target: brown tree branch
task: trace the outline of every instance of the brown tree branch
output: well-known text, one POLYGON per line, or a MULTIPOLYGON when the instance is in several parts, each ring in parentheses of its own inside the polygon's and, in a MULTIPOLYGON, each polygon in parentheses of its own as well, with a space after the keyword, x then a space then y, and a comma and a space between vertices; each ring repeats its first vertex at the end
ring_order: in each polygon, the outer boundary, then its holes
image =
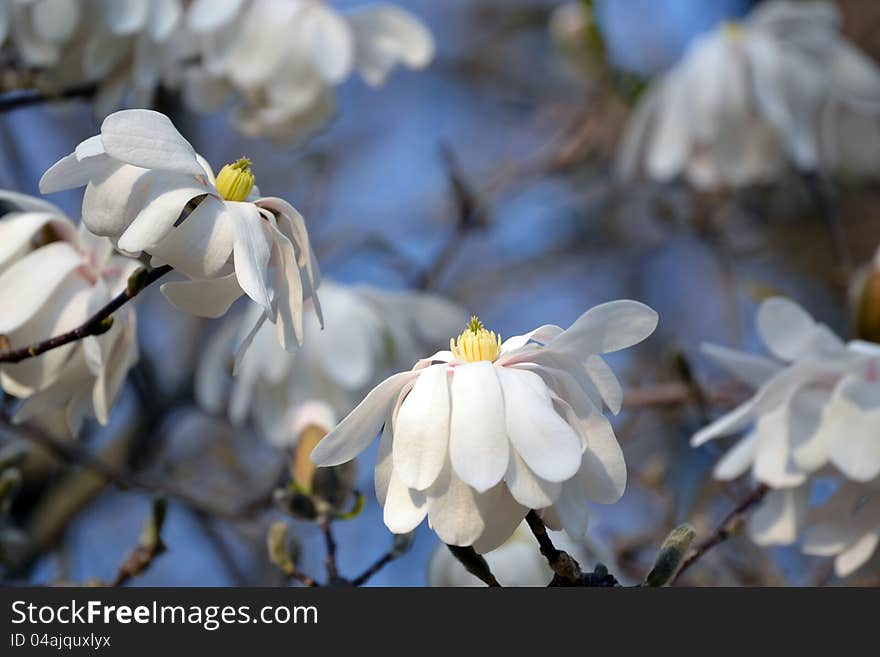
POLYGON ((112 315, 147 287, 172 270, 172 266, 165 265, 150 269, 142 268, 138 269, 129 277, 126 289, 110 301, 82 324, 70 331, 37 343, 21 348, 0 353, 0 363, 17 363, 40 355, 46 352, 90 336, 100 335, 110 329, 112 325, 112 315))
POLYGON ((732 511, 728 514, 714 531, 706 538, 697 544, 683 561, 677 573, 669 583, 673 584, 680 578, 682 574, 711 549, 730 538, 738 529, 745 518, 747 512, 762 501, 770 489, 766 484, 760 484, 748 495, 740 501, 732 511))

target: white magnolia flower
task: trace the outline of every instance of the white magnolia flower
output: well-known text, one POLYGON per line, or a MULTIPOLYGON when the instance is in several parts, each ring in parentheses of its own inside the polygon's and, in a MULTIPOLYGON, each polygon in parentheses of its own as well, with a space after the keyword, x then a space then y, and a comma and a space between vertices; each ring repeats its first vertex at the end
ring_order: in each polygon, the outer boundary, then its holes
POLYGON ((480 553, 499 547, 514 531, 530 508, 539 510, 552 530, 564 527, 575 538, 586 533, 587 501, 612 504, 622 495, 626 479, 625 461, 610 424, 601 411, 604 402, 614 414, 621 408, 621 386, 601 355, 637 344, 653 332, 658 318, 653 310, 635 301, 619 301, 600 305, 583 314, 567 331, 551 324, 503 342, 474 318, 468 328, 445 350, 417 362, 412 370, 395 374, 378 385, 313 451, 312 460, 320 466, 336 465, 353 459, 372 442, 384 424, 375 473, 376 494, 384 509, 384 521, 393 533, 409 533, 427 516, 431 526, 446 544, 472 545, 480 553))
MULTIPOLYGON (((523 521, 501 546, 485 554, 484 557, 491 571, 501 585, 505 587, 544 587, 550 583, 554 575, 547 562, 546 558, 540 553, 538 545, 527 524, 523 521)), ((428 569, 428 585, 435 587, 484 587, 485 585, 479 578, 469 573, 444 545, 440 545, 432 555, 428 569)), ((548 534, 556 547, 567 552, 583 567, 589 560, 582 545, 572 540, 566 532, 549 530, 548 534)))
POLYGON ((769 182, 779 177, 789 163, 803 171, 837 171, 874 176, 880 163, 880 69, 839 34, 839 15, 831 3, 775 0, 761 4, 741 23, 725 23, 711 33, 696 38, 682 60, 648 89, 635 111, 621 143, 618 161, 619 174, 628 179, 643 171, 651 178, 665 182, 681 176, 696 187, 711 188, 769 182))
POLYGON ((47 171, 39 184, 44 193, 86 185, 82 209, 84 224, 96 234, 110 237, 120 250, 129 253, 149 252, 155 265, 166 263, 192 280, 164 284, 161 289, 175 306, 200 316, 219 317, 244 293, 262 309, 248 333, 251 338, 267 318, 275 326, 279 342, 290 350, 302 339, 303 301, 315 289, 317 273, 303 219, 290 204, 279 198, 258 196, 248 159, 224 166, 215 179, 211 168, 193 149, 164 115, 148 110, 125 110, 106 117, 99 134, 86 140, 47 171), (197 208, 185 213, 197 201, 197 208))
MULTIPOLYGON (((82 225, 78 228, 55 206, 41 200, 9 192, 0 192, 0 200, 19 208, 0 219, 0 332, 11 349, 21 348, 76 328, 125 288, 128 278, 139 265, 138 261, 114 254, 111 241, 93 235, 82 225)), ((9 394, 24 400, 14 420, 42 419, 47 412, 63 410, 70 433, 76 435, 85 416, 93 416, 105 424, 128 371, 138 361, 135 312, 126 306, 115 313, 111 329, 98 336, 91 336, 18 363, 0 365, 0 385, 9 394)))
POLYGON ((791 543, 797 538, 807 511, 808 483, 811 476, 831 464, 850 481, 868 482, 880 475, 880 346, 862 342, 843 343, 826 326, 815 322, 804 310, 789 300, 774 297, 761 304, 757 320, 758 333, 773 357, 763 357, 709 345, 703 346, 706 354, 734 376, 757 390, 753 397, 697 433, 692 440, 694 447, 721 436, 748 432, 718 463, 713 474, 720 480, 734 479, 750 470, 754 479, 774 489, 749 524, 753 536, 758 543, 791 543))
POLYGON ((210 342, 201 360, 196 379, 197 398, 205 408, 215 413, 226 412, 234 422, 241 423, 250 415, 263 433, 277 447, 287 446, 296 441, 304 425, 315 424, 328 431, 361 400, 373 385, 393 371, 411 365, 425 350, 438 347, 460 323, 465 314, 457 306, 430 294, 411 292, 389 292, 366 286, 348 286, 324 280, 321 286, 321 308, 328 325, 322 331, 313 302, 309 299, 305 306, 303 346, 294 353, 284 352, 266 326, 258 331, 248 352, 242 359, 234 380, 227 376, 237 347, 253 323, 254 308, 249 309, 243 317, 230 317, 210 342))
POLYGON ((244 134, 286 139, 299 137, 318 128, 332 116, 334 109, 333 89, 347 79, 355 67, 367 83, 374 86, 381 84, 398 63, 416 70, 424 67, 433 59, 434 45, 430 32, 415 16, 400 8, 385 3, 358 8, 342 13, 321 0, 195 0, 187 15, 187 23, 199 50, 201 65, 188 70, 185 91, 187 102, 196 110, 213 111, 233 99, 237 101, 235 124, 244 134))

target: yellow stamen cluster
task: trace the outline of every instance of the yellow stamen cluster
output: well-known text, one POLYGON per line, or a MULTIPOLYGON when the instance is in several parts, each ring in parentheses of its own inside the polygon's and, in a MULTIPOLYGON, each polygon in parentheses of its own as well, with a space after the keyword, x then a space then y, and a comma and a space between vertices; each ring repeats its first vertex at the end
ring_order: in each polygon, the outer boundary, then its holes
POLYGON ((450 349, 455 357, 469 362, 486 361, 493 361, 497 359, 500 352, 502 340, 501 336, 487 330, 476 316, 473 316, 468 326, 458 337, 450 340, 450 349))
POLYGON ((244 157, 234 163, 225 165, 216 177, 216 188, 225 200, 238 202, 246 200, 255 183, 255 177, 250 168, 251 161, 244 157))
POLYGON ((722 28, 726 37, 733 39, 737 39, 741 37, 744 31, 741 23, 737 21, 723 21, 722 28))

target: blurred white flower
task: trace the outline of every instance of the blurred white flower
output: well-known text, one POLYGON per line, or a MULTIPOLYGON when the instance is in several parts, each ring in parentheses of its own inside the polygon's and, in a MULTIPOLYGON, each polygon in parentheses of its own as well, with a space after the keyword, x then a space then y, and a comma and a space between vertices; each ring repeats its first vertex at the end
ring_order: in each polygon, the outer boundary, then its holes
POLYGON ((201 64, 188 70, 184 91, 189 105, 198 111, 213 111, 234 99, 238 103, 234 121, 243 134, 264 136, 284 140, 298 138, 320 127, 332 116, 334 109, 333 89, 348 78, 355 67, 372 87, 381 84, 398 63, 415 70, 427 66, 433 58, 434 44, 430 32, 414 15, 391 4, 368 5, 345 12, 338 11, 321 0, 196 0, 187 13, 187 25, 197 43, 201 64))
MULTIPOLYGON (((554 575, 545 558, 540 552, 539 547, 527 524, 523 521, 501 546, 485 554, 484 557, 491 571, 501 585, 505 587, 545 587, 550 583, 554 575)), ((467 572, 463 565, 456 559, 445 545, 439 545, 431 557, 428 568, 428 585, 435 587, 484 587, 485 585, 479 578, 467 572)), ((548 534, 556 547, 567 552, 583 567, 587 564, 589 560, 582 545, 575 542, 564 531, 549 531, 548 534)))
POLYGON ((633 301, 617 301, 595 307, 582 315, 567 331, 550 324, 503 342, 473 318, 468 328, 445 350, 417 362, 411 371, 395 374, 378 385, 312 452, 312 461, 321 466, 337 465, 353 459, 373 441, 384 424, 375 473, 376 494, 384 509, 384 521, 393 533, 408 533, 427 516, 433 529, 447 545, 472 545, 480 553, 497 548, 511 535, 530 509, 538 509, 551 529, 565 528, 574 538, 585 535, 589 501, 612 504, 622 495, 627 477, 624 459, 610 423, 601 412, 603 403, 616 414, 623 396, 619 383, 600 354, 620 350, 642 341, 654 331, 658 317, 652 309, 633 301))
MULTIPOLYGON (((120 250, 135 254, 142 251, 151 254, 154 265, 168 264, 192 280, 163 284, 162 291, 176 307, 200 316, 217 317, 225 313, 233 302, 244 293, 261 308, 248 334, 250 339, 267 319, 275 325, 280 344, 290 350, 302 339, 302 303, 315 289, 317 272, 303 219, 289 203, 277 197, 259 197, 247 159, 223 167, 216 179, 209 165, 198 155, 165 115, 148 110, 125 110, 106 117, 99 134, 84 141, 45 173, 39 184, 44 193, 86 185, 82 209, 83 223, 97 235, 110 237, 120 250)), ((243 353, 251 339, 243 341, 243 353)))
MULTIPOLYGON (((92 235, 83 225, 78 228, 56 207, 44 201, 11 192, 0 192, 0 200, 19 209, 0 218, 0 333, 14 350, 76 328, 125 288, 128 278, 139 265, 138 261, 114 254, 110 240, 92 235)), ((138 359, 135 313, 128 305, 115 313, 113 324, 107 332, 72 343, 19 363, 0 365, 0 383, 7 393, 24 400, 15 417, 18 423, 33 418, 44 420, 47 413, 63 411, 69 432, 75 436, 85 416, 94 416, 103 424, 107 423, 110 410, 123 384, 126 374, 138 359)))
POLYGON ((815 322, 803 309, 788 299, 774 298, 763 302, 758 312, 757 331, 773 357, 768 358, 709 345, 704 346, 705 353, 727 371, 756 390, 755 396, 695 434, 691 442, 695 447, 715 438, 748 432, 718 463, 713 473, 717 479, 731 480, 750 470, 754 479, 774 489, 748 523, 752 537, 760 544, 791 543, 797 539, 808 511, 808 494, 811 475, 825 472, 825 466, 834 466, 848 481, 866 483, 880 476, 880 346, 858 341, 843 343, 826 326, 815 322))
POLYGON ((75 32, 80 24, 82 0, 4 0, 0 5, 0 47, 8 39, 15 50, 19 63, 25 67, 34 68, 57 65, 61 58, 61 53, 67 41, 75 32))
MULTIPOLYGON (((808 527, 804 533, 801 547, 804 553, 820 556, 835 556, 834 567, 838 577, 846 577, 865 564, 875 552, 880 541, 880 480, 876 479, 867 485, 847 482, 840 486, 827 503, 812 511, 807 518, 808 527)), ((875 412, 880 413, 880 408, 875 412)))
POLYGON ((831 3, 776 0, 761 4, 741 23, 723 23, 712 33, 696 38, 681 61, 648 88, 630 120, 618 153, 618 172, 626 179, 643 172, 652 179, 667 181, 680 177, 699 188, 734 187, 776 180, 789 164, 800 170, 875 175, 880 165, 880 69, 839 34, 839 14, 831 3))
POLYGON ((228 376, 237 346, 253 323, 255 309, 251 308, 243 316, 229 317, 210 341, 200 362, 196 380, 197 397, 204 408, 216 413, 225 412, 237 424, 252 416, 263 434, 276 446, 283 447, 294 443, 305 426, 312 424, 328 431, 361 400, 373 385, 393 371, 411 366, 425 350, 438 347, 460 323, 465 313, 453 304, 428 293, 384 291, 364 285, 348 286, 324 280, 321 285, 321 309, 328 324, 322 331, 313 302, 306 301, 303 345, 294 353, 284 352, 266 327, 258 331, 246 356, 242 359, 234 380, 228 376))

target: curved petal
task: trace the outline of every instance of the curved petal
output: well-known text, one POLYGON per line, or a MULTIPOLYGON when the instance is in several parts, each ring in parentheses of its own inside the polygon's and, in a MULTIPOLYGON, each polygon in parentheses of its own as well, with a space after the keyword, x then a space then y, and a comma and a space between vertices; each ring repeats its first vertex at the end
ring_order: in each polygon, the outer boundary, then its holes
MULTIPOLYGON (((581 442, 574 430, 555 412, 549 390, 539 376, 532 372, 507 368, 497 368, 503 391, 507 433, 514 448, 533 472, 539 477, 549 482, 561 482, 567 480, 577 472, 581 462, 581 442)), ((461 368, 457 368, 453 382, 460 372, 461 368)), ((456 410, 454 398, 453 415, 456 410)))
POLYGON ((593 354, 589 356, 584 364, 588 373, 608 408, 614 415, 618 414, 621 408, 623 396, 623 392, 617 377, 601 356, 593 354))
POLYGON ((513 450, 504 479, 514 499, 521 504, 530 509, 539 509, 551 506, 558 497, 561 491, 562 484, 555 482, 549 482, 541 479, 534 474, 515 450, 513 450))
POLYGON ((301 37, 323 79, 330 84, 339 84, 348 77, 354 58, 353 36, 349 24, 331 7, 316 3, 305 8, 299 17, 297 26, 301 37))
MULTIPOLYGON (((83 257, 66 242, 54 242, 28 254, 8 267, 0 276, 0 308, 5 309, 0 316, 0 334, 8 334, 14 331, 37 313, 67 276, 83 263, 83 257)), ((46 336, 34 336, 39 339, 46 336)))
POLYGON ((863 482, 871 481, 880 475, 880 383, 871 383, 851 375, 841 381, 823 414, 819 430, 819 439, 826 442, 830 461, 852 480, 863 482))
POLYGON ((843 344, 828 332, 827 328, 816 323, 804 309, 789 299, 781 297, 774 297, 763 302, 759 309, 756 322, 759 335, 772 353, 783 360, 792 361, 814 352, 821 343, 827 343, 827 348, 842 348, 843 344))
POLYGON ((114 168, 109 168, 90 179, 83 196, 82 211, 83 223, 96 235, 116 238, 123 233, 140 210, 140 200, 133 192, 139 179, 148 172, 138 167, 124 165, 114 168))
POLYGON ((435 47, 433 38, 427 27, 412 14, 398 7, 386 4, 382 4, 352 10, 347 15, 353 29, 356 43, 356 60, 361 75, 367 83, 374 86, 383 83, 394 66, 399 62, 414 70, 427 66, 434 57, 435 47))
POLYGON ((241 9, 245 0, 194 0, 188 9, 187 20, 187 28, 196 33, 211 32, 232 21, 241 9))
POLYGON ((368 393, 362 402, 331 432, 316 446, 311 455, 312 462, 320 466, 333 466, 352 460, 365 449, 376 437, 397 396, 407 382, 419 376, 420 372, 409 371, 396 374, 385 380, 368 393))
POLYGON ((875 530, 866 534, 836 557, 834 565, 836 574, 840 577, 847 577, 867 562, 875 552, 880 541, 880 530, 875 530))
POLYGON ((748 521, 749 536, 759 545, 784 545, 792 543, 797 539, 799 525, 806 509, 806 496, 803 487, 798 489, 773 490, 768 493, 759 507, 753 512, 748 521))
POLYGON ((384 502, 383 519, 390 532, 397 534, 403 534, 411 532, 420 524, 427 514, 428 506, 424 492, 409 489, 396 475, 396 471, 392 471, 384 502))
POLYGON ((713 478, 724 481, 732 480, 743 474, 750 468, 754 461, 757 444, 757 436, 753 431, 737 442, 717 463, 713 471, 713 478))
POLYGON ((446 363, 428 367, 422 371, 414 386, 401 405, 394 430, 393 457, 395 473, 407 487, 420 491, 425 490, 434 483, 446 463, 449 452, 450 412, 450 395, 446 363))
POLYGON ((479 502, 483 510, 483 515, 486 519, 485 528, 483 532, 473 545, 476 552, 481 555, 496 549, 506 542, 514 533, 522 522, 529 509, 518 502, 511 494, 506 485, 500 484, 480 497, 479 502))
POLYGON ((482 534, 486 526, 476 491, 460 479, 448 462, 439 478, 427 492, 428 498, 428 515, 430 525, 444 543, 451 545, 464 546, 472 545, 482 534))
POLYGON ((449 445, 451 464, 456 474, 466 483, 480 492, 487 491, 501 480, 507 468, 510 451, 510 446, 505 428, 505 407, 496 367, 488 361, 467 363, 454 369, 451 385, 451 412, 449 445))
POLYGON ((635 301, 621 300, 599 305, 589 310, 582 315, 567 329, 553 340, 548 343, 545 349, 560 356, 568 356, 582 360, 589 354, 600 354, 620 350, 641 342, 653 333, 658 321, 658 314, 646 305, 635 301))
POLYGON ((272 308, 268 280, 268 268, 272 245, 258 208, 254 204, 246 202, 226 202, 225 206, 232 220, 234 235, 233 255, 236 275, 243 290, 252 299, 268 311, 272 308))
POLYGON ((120 111, 107 116, 101 127, 101 137, 106 153, 117 160, 138 167, 190 174, 194 176, 204 176, 204 171, 196 157, 195 152, 190 144, 177 130, 169 118, 163 114, 151 110, 134 109, 120 111))
POLYGON ((780 371, 781 365, 767 358, 711 344, 704 344, 700 346, 701 352, 734 377, 754 388, 758 388, 780 371))
POLYGON ((234 301, 238 299, 243 293, 234 273, 214 279, 173 282, 162 284, 161 290, 168 300, 178 309, 201 317, 216 318, 225 314, 234 301))

